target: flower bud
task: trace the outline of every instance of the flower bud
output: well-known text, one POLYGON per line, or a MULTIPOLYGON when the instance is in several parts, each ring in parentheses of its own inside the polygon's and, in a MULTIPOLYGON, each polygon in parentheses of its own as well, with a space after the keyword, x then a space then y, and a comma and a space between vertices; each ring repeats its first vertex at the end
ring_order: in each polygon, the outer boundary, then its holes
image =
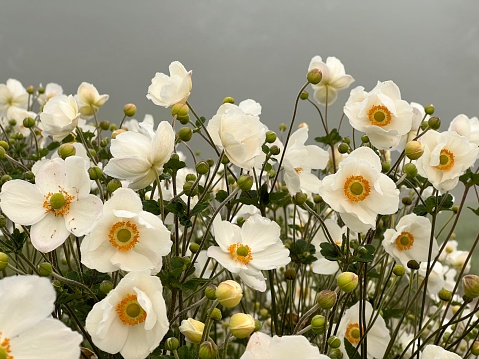
POLYGON ((338 287, 343 291, 347 293, 351 292, 357 287, 358 283, 358 277, 355 273, 351 272, 343 272, 338 276, 337 281, 338 287))
POLYGON ((125 115, 129 117, 133 117, 136 113, 137 108, 136 105, 135 105, 131 103, 128 103, 124 105, 123 111, 125 115))
POLYGON ((206 298, 210 300, 215 300, 216 298, 216 287, 213 285, 208 285, 205 289, 204 293, 206 298))
POLYGON ((442 301, 449 302, 452 300, 452 293, 448 290, 443 288, 443 289, 440 290, 438 294, 439 297, 442 301))
POLYGON ((189 250, 194 254, 198 252, 200 248, 200 245, 197 243, 191 243, 189 246, 189 250))
POLYGON ((43 277, 47 277, 51 275, 53 271, 52 265, 51 264, 47 262, 42 262, 38 267, 38 274, 43 277))
POLYGON ((424 147, 421 142, 417 141, 410 141, 406 143, 405 148, 405 153, 408 158, 412 160, 416 160, 420 158, 423 155, 424 151, 424 147))
POLYGON ((107 280, 103 280, 100 284, 99 287, 100 292, 105 295, 107 295, 114 287, 113 283, 111 281, 107 280))
POLYGON ((315 68, 308 72, 307 77, 308 82, 314 85, 319 84, 322 79, 322 73, 319 69, 315 68))
POLYGON ((451 211, 455 214, 457 214, 459 210, 459 206, 455 205, 457 206, 453 206, 451 207, 451 211))
POLYGON ((11 180, 12 180, 12 177, 10 175, 6 174, 4 176, 3 174, 0 178, 0 181, 2 184, 11 180))
POLYGON ((234 98, 230 97, 225 97, 223 101, 223 104, 226 103, 234 104, 235 102, 234 98))
POLYGON ((211 312, 211 313, 210 317, 215 321, 220 321, 222 318, 222 314, 219 308, 213 308, 211 312))
POLYGON ((403 197, 401 201, 402 201, 402 205, 403 203, 406 207, 407 206, 412 204, 412 199, 409 197, 403 197))
POLYGON ((298 205, 301 205, 305 203, 307 199, 307 194, 306 194, 302 192, 298 192, 294 195, 293 200, 293 202, 298 205))
POLYGON ((112 132, 116 130, 117 130, 117 125, 115 124, 110 124, 109 130, 112 132))
POLYGON ((303 90, 300 95, 300 99, 303 100, 307 100, 309 98, 309 94, 308 91, 304 90, 303 90))
POLYGON ((179 346, 179 340, 175 337, 170 337, 165 341, 165 345, 164 346, 166 350, 171 351, 177 350, 179 346))
POLYGON ((191 173, 190 173, 188 174, 187 174, 185 178, 187 182, 188 181, 195 182, 197 178, 195 174, 191 173))
POLYGON ((405 270, 404 266, 400 265, 395 265, 393 269, 394 276, 395 275, 399 277, 404 275, 405 274, 405 270))
POLYGON ((110 122, 106 120, 104 120, 99 123, 99 128, 100 126, 101 130, 106 131, 110 129, 110 122))
POLYGON ((242 339, 247 337, 254 331, 255 327, 255 320, 251 315, 242 313, 236 313, 230 318, 229 327, 232 335, 239 339, 242 339))
POLYGON ((26 92, 30 95, 33 95, 35 91, 35 90, 34 86, 30 85, 26 88, 26 92))
POLYGON ((369 137, 366 135, 362 135, 361 138, 362 143, 364 144, 369 142, 369 137))
POLYGON ((391 167, 390 162, 386 161, 382 161, 384 162, 381 162, 381 169, 382 173, 387 173, 390 169, 391 167))
POLYGON ((202 337, 205 325, 201 322, 191 318, 185 319, 187 320, 182 320, 181 324, 179 328, 180 332, 184 335, 187 341, 198 344, 201 342, 202 337))
POLYGON ((407 267, 410 269, 414 270, 418 270, 420 267, 419 263, 417 261, 413 260, 409 260, 407 263, 407 267))
POLYGON ((335 349, 330 350, 329 354, 329 358, 332 359, 343 359, 343 354, 339 348, 335 349))
POLYGON ((305 122, 303 122, 298 125, 298 129, 304 128, 309 129, 309 125, 305 122))
POLYGON ((330 348, 336 349, 340 347, 341 343, 341 339, 335 336, 330 336, 332 337, 328 338, 327 342, 330 348))
POLYGON ((429 117, 428 124, 429 128, 430 128, 434 130, 438 130, 439 129, 441 124, 441 119, 440 121, 439 117, 431 117, 430 119, 429 117))
POLYGON ((317 203, 322 203, 323 201, 323 200, 322 196, 318 195, 315 195, 313 198, 314 203, 319 204, 317 203))
POLYGON ((266 142, 268 143, 272 143, 276 141, 277 137, 275 132, 273 131, 267 131, 266 134, 266 142))
POLYGON ((44 88, 40 85, 37 89, 38 94, 44 94, 45 92, 45 88, 44 88))
POLYGON ((89 176, 91 180, 96 180, 100 179, 103 173, 101 169, 99 167, 95 166, 88 168, 88 170, 89 176))
POLYGON ((408 178, 413 178, 417 175, 418 171, 415 164, 411 163, 408 163, 404 165, 403 169, 404 173, 406 173, 408 178))
POLYGON ((435 109, 433 104, 428 104, 430 105, 424 106, 424 110, 427 115, 432 115, 434 113, 435 109))
POLYGON ((216 344, 208 340, 202 343, 201 344, 198 353, 198 358, 201 359, 213 359, 217 358, 218 352, 218 348, 216 344))
POLYGON ((7 223, 7 221, 6 217, 0 214, 0 228, 2 228, 6 227, 7 223))
POLYGON ((348 144, 343 142, 344 143, 341 143, 338 147, 338 151, 340 154, 344 154, 348 152, 350 148, 348 144))
POLYGON ((122 186, 121 182, 117 179, 113 179, 109 181, 107 185, 107 191, 110 193, 112 193, 119 188, 123 187, 122 186))
POLYGON ((207 174, 209 171, 210 166, 209 165, 206 161, 201 161, 196 164, 196 170, 198 174, 203 175, 207 174))
POLYGON ((23 121, 23 126, 26 128, 31 128, 35 126, 35 120, 31 117, 26 117, 23 121))
POLYGON ((1 147, 6 150, 10 149, 9 148, 9 146, 8 142, 2 140, 1 142, 0 140, 0 147, 1 147))
POLYGON ((2 271, 6 269, 8 265, 8 255, 6 253, 2 252, 0 252, 0 270, 2 271))
POLYGON ((238 186, 241 190, 246 191, 250 190, 252 188, 254 181, 253 177, 249 175, 243 175, 238 178, 237 183, 238 186))
POLYGON ((321 308, 327 310, 333 308, 337 300, 337 295, 335 291, 327 290, 322 290, 322 291, 318 293, 318 295, 317 302, 320 307, 321 308))
POLYGON ((471 349, 471 353, 474 355, 478 356, 479 354, 479 341, 476 341, 472 344, 471 349))
POLYGON ((320 334, 324 332, 325 330, 325 325, 326 321, 324 316, 320 315, 316 315, 312 318, 311 322, 311 326, 312 330, 315 334, 320 334))
POLYGON ((285 123, 281 123, 279 126, 280 132, 285 132, 287 129, 287 125, 285 123))
POLYGON ((472 299, 479 297, 479 276, 471 274, 469 274, 464 276, 462 280, 464 289, 464 295, 472 299))
POLYGON ((4 159, 6 154, 6 150, 2 147, 0 145, 0 160, 4 159))
POLYGON ((186 181, 183 186, 183 190, 186 195, 190 197, 194 197, 198 192, 198 187, 196 186, 194 181, 186 181))
POLYGON ((293 268, 289 268, 285 270, 284 274, 284 278, 291 281, 296 279, 296 270, 293 268))
POLYGON ((279 154, 280 152, 280 148, 278 146, 274 145, 272 146, 271 146, 269 150, 271 154, 275 156, 279 154))
POLYGON ((192 129, 188 127, 182 127, 178 132, 178 137, 181 141, 186 142, 187 142, 190 140, 191 140, 193 133, 192 129))
POLYGON ((242 300, 243 292, 241 286, 236 282, 232 280, 226 280, 218 285, 216 292, 216 297, 218 300, 224 307, 229 308, 235 307, 242 300))
POLYGON ((71 156, 75 156, 76 152, 76 148, 74 147, 73 143, 65 143, 61 145, 60 146, 57 151, 59 156, 63 159, 67 159, 66 158, 71 156))
POLYGON ((259 320, 255 319, 255 327, 254 332, 256 332, 260 330, 261 330, 262 326, 262 324, 259 320))

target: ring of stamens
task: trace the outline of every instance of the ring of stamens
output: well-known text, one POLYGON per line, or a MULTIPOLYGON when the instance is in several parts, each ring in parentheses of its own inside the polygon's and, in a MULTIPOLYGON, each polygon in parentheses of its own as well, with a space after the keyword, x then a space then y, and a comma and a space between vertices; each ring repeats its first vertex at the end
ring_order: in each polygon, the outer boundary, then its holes
POLYGON ((439 165, 434 167, 436 168, 443 171, 451 169, 454 165, 454 154, 450 151, 446 149, 442 149, 440 153, 440 158, 439 156, 440 163, 439 165))
POLYGON ((111 228, 108 234, 109 240, 112 246, 121 251, 127 251, 133 248, 139 241, 139 232, 136 224, 132 223, 129 221, 122 221, 114 224, 111 228))
POLYGON ((126 325, 134 326, 143 322, 146 320, 147 314, 137 301, 137 295, 133 294, 128 294, 117 304, 116 309, 117 314, 122 323, 126 325))
POLYGON ((348 199, 354 202, 359 202, 364 200, 370 193, 370 186, 368 181, 364 177, 360 176, 351 176, 347 178, 347 179, 344 185, 344 193, 348 199))
POLYGON ((396 237, 395 242, 397 248, 401 251, 408 250, 413 246, 414 240, 414 236, 409 232, 401 232, 401 234, 396 237))
POLYGON ((45 194, 45 199, 43 203, 43 207, 45 208, 45 213, 52 213, 55 217, 60 216, 66 216, 69 212, 71 202, 73 201, 75 197, 69 194, 63 189, 59 187, 59 192, 55 193, 49 192, 46 196, 45 194))
POLYGON ((368 118, 371 124, 377 126, 384 127, 382 126, 387 126, 391 121, 392 117, 391 113, 387 107, 383 105, 373 105, 368 112, 368 118))
POLYGON ((356 345, 360 342, 361 336, 361 332, 359 328, 359 324, 357 323, 351 323, 349 324, 348 324, 346 329, 345 336, 346 338, 351 344, 356 345))
POLYGON ((233 260, 238 261, 244 264, 246 264, 250 262, 253 258, 252 256, 251 249, 248 245, 244 245, 241 243, 237 243, 229 246, 228 250, 229 250, 230 255, 233 260))

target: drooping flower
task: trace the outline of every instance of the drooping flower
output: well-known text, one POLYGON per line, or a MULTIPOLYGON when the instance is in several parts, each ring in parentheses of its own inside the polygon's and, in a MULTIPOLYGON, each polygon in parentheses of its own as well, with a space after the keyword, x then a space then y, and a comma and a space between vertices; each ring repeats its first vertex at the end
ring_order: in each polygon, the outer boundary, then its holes
POLYGON ((459 355, 452 352, 448 351, 441 347, 436 345, 428 344, 430 345, 426 345, 422 353, 421 358, 422 359, 462 359, 459 355))
POLYGON ((349 98, 344 107, 344 112, 349 119, 351 126, 357 130, 365 133, 369 138, 372 145, 382 150, 386 150, 398 145, 402 137, 410 132, 412 127, 413 111, 411 105, 405 101, 401 99, 400 90, 394 82, 390 81, 379 82, 371 92, 364 91, 364 87, 360 86, 352 90, 349 98))
POLYGON ((111 141, 111 146, 110 150, 113 157, 105 167, 104 172, 109 175, 116 178, 128 180, 130 182, 129 187, 136 190, 144 188, 151 184, 163 171, 163 165, 169 160, 174 149, 175 134, 170 124, 166 121, 162 121, 157 128, 156 133, 143 133, 128 131, 119 134, 116 138, 111 141))
POLYGON ((477 145, 470 143, 466 137, 460 135, 455 132, 447 131, 440 133, 433 130, 428 130, 419 140, 424 146, 424 153, 416 162, 418 173, 422 176, 427 178, 436 189, 443 191, 447 191, 451 190, 457 185, 459 178, 467 169, 473 165, 479 153, 479 148, 477 145))
POLYGON ((0 357, 9 359, 18 358, 78 359, 80 355, 80 345, 83 340, 81 335, 73 331, 60 321, 51 317, 54 306, 56 294, 49 280, 37 276, 24 275, 7 277, 0 280, 0 290, 2 301, 0 309, 0 357))
POLYGON ((468 118, 465 114, 460 114, 453 119, 449 126, 448 130, 453 131, 460 135, 468 138, 469 142, 479 146, 479 119, 476 117, 468 118))
MULTIPOLYGON (((397 224, 395 229, 387 229, 384 234, 384 238, 382 244, 387 253, 391 255, 405 266, 409 260, 414 260, 418 262, 427 262, 430 243, 430 238, 432 227, 431 223, 429 219, 412 213, 401 218, 397 224)), ((431 258, 435 258, 439 251, 437 241, 433 237, 432 246, 432 254, 431 258)))
POLYGON ((312 272, 325 275, 331 275, 335 273, 339 270, 339 264, 335 261, 331 261, 323 257, 320 252, 321 250, 320 244, 328 242, 327 236, 325 232, 327 230, 333 241, 341 248, 343 239, 342 237, 345 232, 333 219, 327 219, 324 221, 326 229, 321 228, 319 229, 311 241, 311 242, 315 247, 316 251, 314 255, 318 259, 311 264, 312 272))
POLYGON ((307 338, 301 335, 287 335, 280 337, 277 336, 271 337, 261 332, 257 332, 252 334, 248 342, 246 350, 240 359, 289 359, 293 358, 302 359, 328 359, 329 357, 320 353, 318 348, 310 343, 307 338))
POLYGON ((155 104, 166 108, 178 103, 186 103, 192 88, 192 83, 191 79, 192 75, 192 71, 186 71, 185 67, 178 61, 174 61, 169 66, 170 76, 163 73, 156 73, 155 77, 151 80, 151 84, 148 89, 148 94, 145 96, 155 104))
POLYGON ((110 354, 120 353, 126 359, 142 359, 147 357, 160 343, 169 328, 169 323, 167 318, 166 307, 162 292, 163 288, 160 279, 155 276, 150 276, 148 271, 129 272, 119 283, 104 299, 94 305, 86 319, 85 327, 97 347, 110 354))
POLYGON ((321 183, 318 177, 311 173, 311 169, 324 169, 328 163, 329 157, 328 152, 315 145, 304 145, 308 137, 308 128, 304 127, 294 132, 291 136, 285 153, 283 163, 285 171, 284 180, 291 195, 301 191, 313 193, 317 193, 320 183, 321 183))
POLYGON ((222 221, 219 216, 215 217, 213 225, 215 240, 219 246, 209 247, 207 254, 232 273, 238 274, 245 284, 254 289, 261 291, 266 291, 266 282, 261 270, 267 270, 276 269, 286 265, 290 262, 289 252, 284 246, 280 238, 280 228, 278 224, 270 220, 259 215, 253 215, 246 220, 241 228, 238 226, 228 221, 222 221))
POLYGON ((338 58, 334 57, 328 57, 325 64, 320 56, 315 56, 311 61, 307 70, 318 69, 322 72, 322 80, 317 84, 312 86, 314 90, 314 98, 322 105, 326 104, 331 105, 337 100, 338 92, 349 87, 355 80, 352 76, 346 74, 344 66, 338 58))
POLYGON ((259 116, 261 113, 261 105, 253 100, 249 99, 242 102, 238 105, 227 103, 220 106, 217 112, 208 123, 207 128, 215 145, 224 150, 227 156, 232 163, 241 168, 249 170, 253 168, 259 168, 264 161, 266 156, 262 150, 262 146, 265 142, 267 127, 260 122, 259 116))
POLYGON ((12 107, 17 107, 27 109, 28 101, 28 94, 26 90, 23 86, 18 80, 14 79, 8 79, 6 84, 0 84, 0 116, 7 116, 8 110, 12 107))
POLYGON ((31 225, 30 234, 33 246, 38 250, 45 253, 53 250, 62 244, 71 233, 78 237, 88 233, 102 213, 102 201, 97 197, 90 194, 90 180, 86 168, 86 161, 82 158, 75 155, 64 160, 57 158, 49 161, 39 168, 34 184, 21 180, 12 180, 5 183, 0 194, 0 206, 9 219, 17 224, 26 225, 31 225))
POLYGON ((91 118, 108 99, 110 95, 106 94, 100 95, 98 91, 95 86, 91 84, 86 82, 82 82, 79 86, 77 90, 77 94, 75 95, 75 99, 77 102, 79 110, 83 118, 87 119, 91 118))
POLYGON ((41 121, 39 126, 41 129, 43 135, 52 137, 54 141, 61 141, 73 131, 78 124, 78 122, 80 115, 76 101, 72 95, 67 96, 65 95, 58 95, 53 97, 47 102, 43 108, 43 112, 40 113, 40 117, 41 121))
POLYGON ((399 204, 399 191, 392 180, 381 172, 381 163, 379 157, 369 147, 360 147, 352 152, 349 156, 340 163, 338 171, 334 174, 326 176, 323 180, 318 192, 329 206, 340 214, 341 218, 349 228, 356 232, 363 232, 376 227, 376 218, 378 214, 391 214, 397 211, 399 204))
MULTIPOLYGON (((367 301, 363 303, 358 302, 345 311, 344 315, 341 318, 338 329, 337 335, 342 341, 340 347, 340 349, 345 358, 349 358, 345 349, 344 341, 349 341, 354 347, 361 346, 360 342, 367 328, 369 328, 367 335, 367 358, 383 358, 386 349, 389 343, 390 339, 389 331, 383 319, 379 314, 374 322, 372 319, 376 317, 376 315, 371 304, 367 301), (360 310, 359 306, 364 304, 364 311, 365 323, 363 323, 364 327, 360 327, 360 310), (373 322, 371 326, 369 324, 373 322)), ((361 353, 360 347, 357 352, 361 353)))

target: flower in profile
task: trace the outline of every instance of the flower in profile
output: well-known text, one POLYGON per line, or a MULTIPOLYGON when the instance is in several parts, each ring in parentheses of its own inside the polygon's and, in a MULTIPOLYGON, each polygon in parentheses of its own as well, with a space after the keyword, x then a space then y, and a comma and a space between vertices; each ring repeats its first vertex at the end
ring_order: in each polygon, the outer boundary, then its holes
MULTIPOLYGON (((409 260, 414 260, 418 262, 427 262, 431 237, 432 224, 429 219, 412 213, 401 218, 394 229, 387 229, 384 234, 384 239, 382 243, 384 250, 405 266, 409 260)), ((431 258, 435 258, 439 251, 437 241, 433 237, 432 246, 432 254, 431 258)))
POLYGON ((312 86, 314 90, 314 98, 322 105, 326 104, 331 105, 337 100, 338 92, 349 87, 355 80, 352 76, 346 74, 344 66, 338 58, 334 57, 328 57, 325 64, 320 56, 315 56, 311 61, 308 68, 308 71, 315 69, 321 70, 322 76, 321 81, 317 84, 312 86))
POLYGON ((103 205, 99 198, 90 194, 90 180, 86 168, 86 161, 82 158, 75 155, 64 160, 57 158, 49 161, 40 167, 35 178, 35 184, 17 179, 4 183, 0 195, 0 207, 7 217, 15 223, 22 225, 31 225, 30 236, 33 246, 38 250, 44 253, 50 252, 62 244, 71 233, 78 237, 87 234, 101 214, 103 205))
POLYGON ((148 89, 148 94, 145 96, 155 104, 166 108, 178 103, 186 103, 192 88, 192 71, 186 71, 185 67, 178 61, 174 61, 169 66, 170 76, 163 73, 156 73, 155 77, 151 80, 151 84, 148 89))
POLYGON ((452 352, 448 351, 441 347, 436 345, 428 344, 430 345, 426 345, 422 353, 421 358, 422 359, 462 359, 459 355, 452 352))
POLYGON ((319 353, 319 348, 311 344, 306 337, 299 335, 287 335, 280 337, 277 336, 271 337, 261 332, 255 332, 249 339, 246 350, 240 359, 289 359, 293 358, 304 359, 328 359, 329 357, 319 353))
POLYGON ((47 101, 51 98, 57 95, 63 94, 63 87, 56 83, 48 83, 45 87, 44 89, 44 93, 38 95, 37 100, 40 106, 44 106, 47 101))
POLYGON ((159 272, 162 266, 162 257, 170 252, 172 243, 170 239, 170 232, 164 225, 160 218, 148 212, 143 211, 141 199, 133 190, 126 188, 119 188, 114 192, 112 197, 104 203, 103 213, 90 233, 81 241, 81 262, 89 268, 104 272, 111 272, 116 270, 135 271, 149 269, 155 273, 159 272))
POLYGON ((473 165, 479 153, 479 147, 471 142, 465 137, 451 131, 439 132, 432 130, 428 130, 419 140, 424 146, 424 154, 417 160, 416 165, 419 175, 427 178, 436 189, 443 191, 447 191, 451 190, 457 185, 459 178, 467 169, 473 165))
POLYGON ((341 218, 350 229, 356 232, 363 232, 376 227, 376 218, 378 214, 391 214, 397 211, 399 204, 399 191, 393 181, 381 172, 381 163, 379 158, 370 147, 359 147, 340 163, 338 171, 334 174, 329 175, 324 178, 319 189, 319 193, 327 204, 334 210, 340 214, 341 218))
POLYGON ((308 137, 308 128, 304 127, 294 132, 291 136, 285 153, 283 162, 285 171, 284 180, 291 195, 301 191, 306 192, 317 193, 320 183, 321 183, 318 177, 311 173, 311 169, 324 169, 328 163, 329 157, 328 152, 315 145, 304 145, 308 137))
POLYGON ((468 118, 465 114, 460 114, 453 119, 449 126, 448 130, 456 132, 456 133, 469 139, 469 142, 479 146, 479 119, 476 117, 468 118))
POLYGON ((119 352, 125 359, 142 359, 147 357, 160 343, 169 328, 169 323, 167 318, 166 307, 162 292, 163 288, 160 279, 155 276, 150 276, 148 271, 129 272, 119 283, 103 300, 95 304, 87 316, 85 326, 95 345, 102 350, 108 353, 114 354, 119 352))
POLYGON ((261 108, 260 104, 250 99, 241 102, 238 106, 227 102, 220 106, 217 112, 208 123, 207 128, 215 145, 224 150, 226 155, 232 163, 241 168, 248 170, 255 168, 259 168, 264 161, 266 156, 262 150, 262 146, 265 142, 267 127, 260 122, 259 116, 261 113, 261 108))
POLYGON ((92 117, 99 109, 108 99, 110 95, 106 94, 100 95, 98 91, 95 86, 91 84, 86 82, 82 82, 79 86, 77 90, 77 94, 75 95, 75 99, 77 102, 79 110, 83 118, 87 119, 92 117))
POLYGON ((390 81, 378 82, 374 89, 370 93, 366 92, 362 86, 357 87, 351 91, 350 97, 344 107, 344 112, 349 119, 351 126, 357 130, 365 133, 369 138, 372 145, 382 150, 386 150, 398 145, 402 137, 410 132, 412 127, 413 111, 411 105, 405 101, 401 99, 400 90, 394 82, 390 81))
POLYGON ((412 124, 411 128, 409 132, 402 136, 399 143, 395 146, 390 149, 396 151, 401 152, 405 149, 406 143, 413 140, 417 135, 420 127, 423 120, 427 120, 430 116, 426 114, 423 106, 415 102, 410 103, 413 113, 412 120, 412 124))
POLYGON ((35 112, 29 111, 23 108, 19 107, 11 106, 7 112, 7 116, 0 119, 0 120, 4 126, 11 124, 11 120, 15 120, 15 124, 13 127, 13 133, 21 133, 24 137, 28 137, 31 133, 30 129, 25 127, 23 124, 24 119, 28 117, 35 119, 37 115, 35 112))
POLYGON ((129 187, 136 190, 145 188, 153 182, 163 171, 163 165, 169 160, 174 149, 175 138, 175 134, 170 124, 166 121, 162 121, 157 128, 156 133, 150 132, 136 132, 128 131, 120 133, 116 138, 111 141, 110 151, 113 156, 104 169, 105 173, 115 178, 124 179, 130 182, 129 187))
POLYGON ((339 264, 335 261, 331 261, 323 257, 321 253, 321 246, 320 248, 321 243, 325 243, 329 242, 327 238, 326 231, 328 232, 331 237, 332 241, 336 243, 340 247, 342 246, 343 236, 346 228, 342 229, 334 220, 330 219, 326 219, 324 222, 326 228, 319 228, 317 232, 311 241, 311 244, 315 245, 316 251, 314 256, 318 259, 311 264, 312 272, 319 274, 330 275, 335 274, 339 269, 339 264))
POLYGON ((61 141, 73 131, 78 124, 78 122, 80 115, 76 101, 72 95, 67 96, 65 95, 58 95, 53 97, 47 102, 43 108, 43 112, 40 113, 40 127, 43 135, 50 136, 52 137, 54 141, 61 141))
POLYGON ((259 215, 253 215, 246 220, 241 228, 238 226, 228 221, 222 221, 219 216, 215 217, 213 225, 215 240, 219 246, 209 247, 207 254, 232 273, 238 274, 245 284, 254 289, 261 291, 266 291, 266 282, 261 270, 267 270, 276 269, 286 265, 290 262, 289 251, 284 246, 280 238, 280 228, 278 224, 270 220, 259 215))
POLYGON ((389 343, 390 339, 389 331, 383 318, 379 315, 377 317, 374 321, 372 319, 376 317, 376 315, 371 304, 367 301, 363 303, 358 302, 345 311, 344 315, 342 316, 339 324, 337 336, 342 339, 340 349, 345 358, 349 358, 346 352, 344 344, 345 340, 349 341, 354 347, 360 346, 360 342, 367 328, 367 350, 368 358, 383 358, 386 349, 389 343), (359 306, 364 304, 365 327, 360 327, 360 310, 359 306))
POLYGON ((6 84, 0 84, 0 116, 7 116, 8 110, 12 107, 17 107, 27 109, 28 101, 28 94, 26 90, 23 86, 18 80, 14 79, 8 79, 6 84))
POLYGON ((48 279, 30 275, 6 277, 0 280, 0 293, 2 293, 2 304, 0 312, 0 357, 8 359, 21 358, 79 359, 80 355, 80 345, 83 340, 81 335, 73 331, 60 321, 51 317, 54 306, 56 293, 48 279))
POLYGON ((182 320, 181 324, 179 328, 180 332, 184 335, 187 341, 198 344, 201 342, 202 337, 205 325, 203 323, 192 318, 187 318, 189 319, 182 320))

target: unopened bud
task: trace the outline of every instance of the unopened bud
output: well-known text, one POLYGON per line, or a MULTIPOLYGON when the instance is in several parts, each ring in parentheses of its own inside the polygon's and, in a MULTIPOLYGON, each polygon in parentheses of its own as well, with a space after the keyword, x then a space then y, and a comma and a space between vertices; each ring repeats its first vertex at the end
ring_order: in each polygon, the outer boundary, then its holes
POLYGON ((35 90, 34 86, 30 85, 26 88, 26 92, 30 95, 33 95, 35 91, 35 90))
POLYGON ((306 194, 302 192, 298 192, 294 195, 293 200, 293 202, 298 205, 301 205, 305 203, 307 199, 307 194, 306 194))
POLYGON ((266 134, 266 142, 268 143, 272 143, 276 141, 277 137, 275 132, 273 131, 267 131, 266 134))
POLYGON ((178 138, 184 142, 189 142, 187 141, 191 140, 193 133, 192 129, 188 127, 182 127, 178 132, 178 138))
POLYGON ((223 103, 227 103, 234 104, 235 102, 234 98, 230 97, 226 97, 223 99, 223 103))
POLYGON ((4 157, 5 159, 6 150, 2 147, 0 145, 0 159, 1 161, 4 157))
POLYGON ((236 282, 232 280, 227 280, 220 283, 216 289, 216 297, 220 304, 227 308, 232 308, 239 304, 243 296, 243 292, 241 286, 236 282))
POLYGON ((412 163, 408 163, 404 165, 403 169, 404 173, 406 173, 408 178, 413 178, 417 175, 418 171, 416 165, 412 163))
POLYGON ((0 214, 0 228, 2 228, 6 227, 7 223, 7 221, 6 217, 0 214))
POLYGON ((479 276, 471 274, 469 274, 464 276, 462 280, 464 289, 464 295, 472 299, 479 297, 479 276))
POLYGON ((424 106, 424 110, 427 115, 432 115, 434 113, 435 109, 433 104, 428 104, 430 105, 424 106))
POLYGON ((222 314, 219 308, 213 308, 211 312, 211 313, 210 317, 215 321, 220 321, 222 318, 222 314))
POLYGON ((0 147, 5 148, 3 149, 7 150, 9 149, 9 145, 8 142, 2 140, 1 142, 0 140, 0 147))
POLYGON ((322 78, 322 72, 318 69, 314 68, 308 72, 307 77, 308 82, 314 85, 318 84, 321 82, 322 78))
POLYGON ((278 146, 274 145, 269 148, 271 149, 269 149, 271 154, 275 156, 279 154, 280 152, 280 148, 278 146))
POLYGON ((201 359, 213 359, 217 358, 218 353, 218 349, 217 345, 209 340, 202 342, 199 348, 198 354, 198 358, 201 359))
POLYGON ((74 147, 73 143, 65 143, 61 145, 60 146, 57 151, 59 156, 63 159, 67 159, 66 158, 71 156, 75 156, 76 152, 76 148, 74 147))
POLYGON ((107 191, 110 193, 112 193, 119 188, 123 187, 122 186, 121 182, 117 179, 113 179, 109 181, 107 185, 107 191))
POLYGON ((189 249, 193 254, 198 252, 200 248, 200 245, 197 243, 192 243, 189 245, 189 249))
POLYGON ((303 100, 307 100, 309 98, 309 94, 308 91, 304 90, 303 90, 300 95, 300 99, 303 100))
POLYGON ((253 317, 249 314, 239 313, 235 313, 231 318, 229 323, 229 327, 232 335, 239 339, 242 339, 247 337, 254 331, 255 327, 255 321, 253 317))
POLYGON ((321 308, 327 310, 333 308, 337 300, 337 294, 335 291, 327 290, 322 290, 322 291, 318 293, 317 302, 320 307, 321 308))
POLYGON ((137 108, 136 105, 135 105, 131 103, 128 103, 124 105, 123 111, 125 115, 129 117, 133 117, 136 113, 137 108))
POLYGON ((335 349, 331 349, 329 353, 329 358, 332 359, 343 359, 343 354, 339 348, 335 349))
POLYGON ((205 325, 203 323, 192 318, 187 318, 189 319, 182 320, 181 324, 179 328, 180 332, 184 335, 187 341, 198 344, 201 342, 202 337, 205 325))
POLYGON ((338 147, 338 151, 339 153, 344 154, 348 152, 350 148, 348 144, 343 142, 344 143, 341 143, 338 147))
POLYGON ((400 277, 404 275, 406 271, 404 266, 400 265, 395 265, 393 269, 393 274, 399 277, 400 277))
POLYGON ((284 274, 284 278, 287 280, 295 280, 296 278, 296 270, 292 268, 289 268, 285 270, 284 274))
POLYGON ((105 295, 107 295, 114 287, 113 283, 111 281, 107 280, 103 280, 100 284, 99 287, 100 292, 105 295))
POLYGON ((341 339, 335 336, 330 336, 332 337, 328 338, 327 342, 330 348, 336 349, 340 347, 341 343, 341 339))
POLYGON ((171 351, 177 350, 180 344, 178 339, 174 337, 170 337, 165 341, 165 345, 164 345, 166 350, 171 351))
POLYGON ((410 141, 406 143, 405 148, 405 153, 408 158, 412 160, 416 160, 420 158, 423 155, 424 151, 424 147, 422 143, 418 141, 410 141))
POLYGON ((215 300, 216 298, 216 288, 214 285, 210 285, 206 287, 204 293, 205 293, 205 297, 210 300, 215 300))
POLYGON ((117 138, 117 136, 124 132, 128 131, 124 129, 115 129, 117 130, 113 130, 112 133, 112 138, 115 139, 117 138))
POLYGON ((186 195, 190 197, 193 197, 197 195, 198 193, 198 187, 196 186, 194 181, 186 181, 183 186, 183 190, 186 195))
POLYGON ((403 203, 406 207, 407 206, 412 204, 412 199, 409 197, 403 197, 401 201, 402 201, 402 205, 403 203))
POLYGON ((324 316, 320 315, 316 315, 312 318, 311 323, 311 327, 312 331, 316 334, 320 334, 324 332, 325 330, 325 326, 326 320, 324 316))
POLYGON ((363 144, 365 143, 369 143, 369 137, 366 135, 362 135, 361 138, 361 140, 363 144))
POLYGON ((472 344, 471 349, 471 354, 478 356, 479 354, 479 341, 476 341, 472 344))
POLYGON ((209 171, 210 166, 209 165, 206 161, 201 161, 196 164, 196 170, 198 174, 203 175, 207 174, 209 171))
POLYGON ((189 109, 187 105, 183 103, 178 103, 174 105, 173 105, 171 109, 171 112, 172 116, 179 120, 182 124, 184 124, 188 123, 189 119, 189 109))
POLYGON ((88 170, 89 176, 91 180, 96 180, 100 179, 103 173, 101 169, 99 167, 95 166, 88 168, 88 170))
POLYGON ((442 301, 449 302, 452 300, 452 293, 448 290, 443 288, 443 289, 440 290, 438 294, 439 297, 442 301))
POLYGON ((35 126, 35 120, 31 117, 26 117, 23 121, 23 126, 26 128, 31 128, 35 126))
POLYGON ((279 126, 280 132, 285 132, 287 129, 287 125, 285 123, 281 123, 279 126))
POLYGON ((355 273, 351 272, 343 272, 338 276, 337 281, 338 287, 343 291, 347 293, 351 292, 357 287, 358 283, 358 277, 355 273))
POLYGON ((418 270, 420 267, 419 263, 417 261, 413 260, 409 260, 407 263, 407 267, 412 270, 418 270))
POLYGON ((8 265, 8 259, 9 259, 7 254, 3 252, 0 252, 0 270, 2 271, 6 269, 8 265))
POLYGON ((52 265, 51 264, 47 262, 42 262, 38 267, 38 274, 43 277, 47 277, 51 275, 53 271, 52 265))
POLYGON ((251 189, 253 185, 254 181, 253 177, 249 175, 243 175, 238 178, 237 183, 238 187, 243 191, 247 191, 251 189))
POLYGON ((430 128, 434 130, 438 130, 439 129, 441 124, 441 119, 440 121, 439 117, 431 117, 430 119, 429 117, 428 124, 429 128, 430 128))

